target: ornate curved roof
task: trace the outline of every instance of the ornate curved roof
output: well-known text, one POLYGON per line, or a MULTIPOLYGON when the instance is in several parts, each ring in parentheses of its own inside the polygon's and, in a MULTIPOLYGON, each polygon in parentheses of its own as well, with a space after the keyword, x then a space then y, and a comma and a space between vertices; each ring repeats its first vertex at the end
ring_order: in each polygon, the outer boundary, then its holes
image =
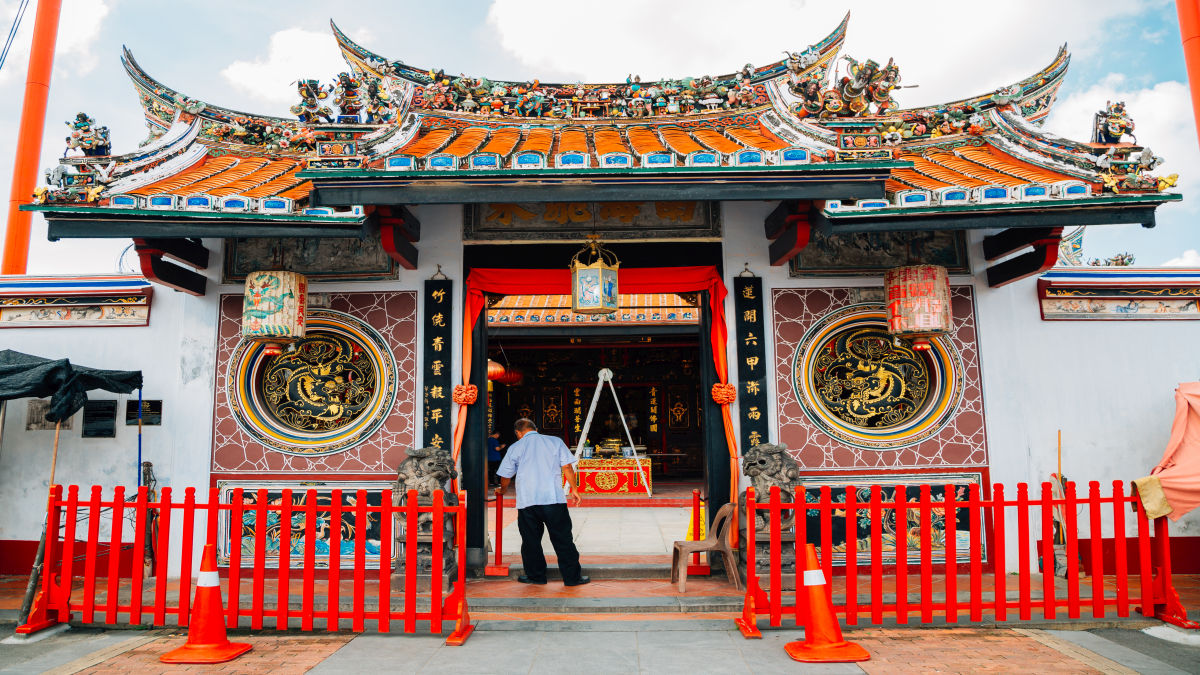
MULTIPOLYGON (((581 84, 526 82, 459 76, 386 58, 355 43, 331 22, 333 34, 349 68, 329 86, 312 79, 299 82, 295 119, 252 114, 193 99, 151 77, 125 48, 121 61, 137 90, 151 134, 150 142, 133 154, 68 158, 41 202, 143 209, 357 217, 361 212, 312 208, 313 181, 406 176, 407 183, 444 181, 450 171, 474 175, 575 173, 578 177, 607 173, 689 171, 689 181, 704 181, 705 172, 736 171, 749 175, 784 170, 845 171, 874 162, 877 170, 888 171, 883 200, 829 204, 830 216, 845 215, 860 208, 883 209, 1047 200, 1104 193, 1157 192, 1170 185, 1145 173, 1162 161, 1140 147, 1119 143, 1079 143, 1047 134, 1038 125, 1050 111, 1071 59, 1064 45, 1045 68, 1007 87, 939 105, 901 109, 891 96, 901 81, 898 65, 840 56, 849 13, 826 37, 774 63, 716 76, 699 75, 643 83, 632 75, 626 82, 581 84)), ((1122 109, 1111 118, 1130 122, 1122 109)))

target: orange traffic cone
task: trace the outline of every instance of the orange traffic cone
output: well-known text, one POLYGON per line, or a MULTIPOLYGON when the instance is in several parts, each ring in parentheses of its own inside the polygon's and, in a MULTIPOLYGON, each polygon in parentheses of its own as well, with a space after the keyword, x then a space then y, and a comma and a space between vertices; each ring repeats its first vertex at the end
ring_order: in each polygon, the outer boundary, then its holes
POLYGON ((246 643, 232 643, 227 639, 223 603, 216 563, 215 545, 206 544, 196 584, 197 588, 192 609, 187 641, 185 645, 160 657, 160 662, 196 664, 219 663, 229 661, 250 650, 253 645, 246 643))
POLYGON ((808 608, 804 642, 786 643, 785 650, 794 660, 805 662, 855 662, 868 660, 870 656, 866 650, 855 643, 844 641, 839 625, 833 611, 832 604, 825 591, 826 579, 818 564, 814 545, 806 544, 806 568, 802 579, 808 591, 808 608))

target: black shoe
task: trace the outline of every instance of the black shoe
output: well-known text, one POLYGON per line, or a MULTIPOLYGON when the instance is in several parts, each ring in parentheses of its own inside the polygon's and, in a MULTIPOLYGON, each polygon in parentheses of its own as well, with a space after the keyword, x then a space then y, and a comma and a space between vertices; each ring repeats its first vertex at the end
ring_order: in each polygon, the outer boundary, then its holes
POLYGON ((540 585, 546 585, 547 581, 544 579, 540 580, 532 579, 524 575, 520 575, 517 580, 520 583, 540 585))
POLYGON ((590 577, 585 575, 580 577, 579 580, 573 583, 568 583, 564 582, 564 586, 568 586, 569 587, 574 586, 578 586, 582 585, 587 584, 591 581, 590 577))

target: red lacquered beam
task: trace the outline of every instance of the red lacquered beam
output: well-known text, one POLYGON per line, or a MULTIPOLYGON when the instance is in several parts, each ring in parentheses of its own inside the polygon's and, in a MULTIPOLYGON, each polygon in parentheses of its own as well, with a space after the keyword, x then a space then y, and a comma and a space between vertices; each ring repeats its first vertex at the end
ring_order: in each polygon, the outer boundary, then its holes
POLYGON ((380 519, 380 556, 378 598, 378 631, 382 633, 390 632, 391 608, 390 597, 391 593, 390 586, 392 570, 393 521, 394 515, 392 502, 393 498, 393 491, 389 489, 383 491, 381 498, 380 519))
POLYGON ((303 631, 312 631, 315 611, 315 581, 314 577, 315 561, 315 549, 317 510, 317 492, 311 489, 306 491, 304 508, 305 514, 304 559, 303 565, 301 622, 303 631))
POLYGON ((945 616, 948 623, 957 623, 957 540, 957 510, 955 498, 955 486, 947 484, 943 487, 944 517, 944 529, 945 591, 945 616))
POLYGON ((870 548, 871 564, 871 594, 870 598, 872 623, 879 626, 883 620, 882 562, 882 514, 880 486, 876 484, 870 487, 869 516, 871 520, 870 548))
POLYGON ((968 508, 970 535, 969 551, 970 567, 970 586, 969 621, 978 622, 982 620, 982 524, 983 520, 982 515, 984 507, 981 501, 980 486, 973 482, 968 488, 968 508))
POLYGON ((190 620, 193 542, 195 537, 195 513, 196 507, 194 487, 187 487, 185 491, 185 497, 182 526, 183 530, 181 537, 181 570, 179 575, 178 612, 177 616, 180 627, 187 626, 190 620))
MULTIPOLYGON (((781 530, 782 511, 779 486, 775 485, 770 487, 769 511, 768 511, 770 559, 769 571, 770 577, 769 602, 770 626, 781 626, 782 588, 781 557, 782 553, 781 530)), ((746 527, 753 527, 756 523, 749 521, 746 527)))
POLYGON ((239 619, 241 560, 244 523, 244 497, 243 488, 234 488, 230 512, 229 531, 230 535, 228 577, 228 591, 227 628, 237 628, 239 619))
POLYGON ((114 490, 112 509, 112 518, 110 530, 108 575, 107 579, 105 623, 111 625, 117 623, 117 614, 120 584, 119 566, 121 557, 124 502, 124 486, 117 486, 114 490))
POLYGON ((932 550, 931 494, 930 485, 923 483, 920 487, 920 500, 919 504, 920 522, 920 581, 921 585, 920 598, 921 623, 932 623, 933 600, 932 595, 932 550))
POLYGON ((897 485, 895 490, 896 546, 895 550, 896 560, 896 611, 898 624, 908 624, 908 559, 907 547, 908 525, 908 515, 906 489, 904 485, 897 485))
POLYGON ((1120 480, 1113 480, 1113 512, 1115 579, 1117 597, 1116 601, 1117 615, 1121 617, 1129 617, 1129 608, 1125 513, 1127 506, 1127 501, 1124 494, 1124 482, 1120 480))
POLYGON ((1080 600, 1079 583, 1077 515, 1076 511, 1077 505, 1076 487, 1074 482, 1067 482, 1065 490, 1065 535, 1067 562, 1067 598, 1068 618, 1080 618, 1080 600))
MULTIPOLYGON (((58 622, 68 623, 71 617, 70 598, 73 585, 76 531, 78 512, 78 485, 71 485, 68 490, 65 514, 65 528, 62 546, 62 562, 63 568, 60 589, 63 600, 58 609, 58 622)), ((52 575, 43 575, 43 598, 52 598, 52 575)), ((145 497, 144 488, 139 493, 140 506, 144 511, 145 497)), ((140 578, 140 560, 135 565, 135 572, 140 578)), ((47 525, 47 532, 57 532, 57 528, 52 529, 47 525)), ((140 607, 140 592, 135 600, 140 607)), ((57 509, 52 506, 51 514, 56 515, 57 509)), ((139 618, 130 622, 140 623, 140 611, 139 618)), ((57 490, 61 493, 61 486, 53 486, 57 490)))
POLYGON ((149 517, 149 510, 146 506, 149 489, 143 484, 138 490, 137 500, 133 500, 133 513, 135 514, 133 522, 133 577, 130 581, 130 623, 134 626, 142 626, 142 576, 145 568, 146 552, 146 521, 149 517))
POLYGON ((281 494, 279 525, 279 547, 277 571, 277 597, 276 626, 277 630, 287 630, 289 623, 290 577, 293 516, 293 494, 291 488, 284 488, 281 494))
POLYGON ((352 630, 360 632, 364 631, 365 619, 364 613, 365 595, 366 554, 365 550, 366 532, 368 523, 367 512, 367 494, 365 490, 359 489, 356 495, 355 512, 356 526, 355 526, 353 586, 353 597, 352 630))
POLYGON ((1030 504, 1028 496, 1028 487, 1026 483, 1018 483, 1017 492, 1018 536, 1019 552, 1019 619, 1028 621, 1031 617, 1030 564, 1031 549, 1029 515, 1030 504))
POLYGON ((254 509, 254 565, 252 581, 252 603, 250 609, 252 630, 261 630, 263 623, 263 602, 265 595, 266 538, 267 512, 269 497, 266 488, 260 488, 256 494, 254 509))
POLYGON ((846 581, 846 607, 845 618, 848 625, 857 625, 857 541, 858 537, 857 520, 856 487, 847 484, 845 491, 846 581))
POLYGON ((330 631, 338 631, 340 622, 340 579, 341 555, 342 501, 342 490, 332 490, 331 495, 329 526, 330 530, 329 543, 329 557, 327 595, 326 629, 330 631))
POLYGON ((1056 602, 1055 597, 1055 564, 1053 534, 1053 503, 1050 482, 1043 482, 1041 486, 1041 496, 1040 505, 1042 544, 1041 557, 1041 573, 1043 589, 1043 614, 1045 619, 1054 619, 1056 602))
POLYGON ((97 565, 101 501, 101 486, 92 486, 90 499, 88 503, 88 529, 85 554, 84 589, 83 608, 81 622, 91 624, 94 620, 94 607, 95 601, 97 565))
MULTIPOLYGON (((1102 529, 1101 510, 1102 504, 1099 481, 1090 481, 1088 502, 1090 539, 1092 611, 1094 617, 1103 617, 1105 613, 1104 582, 1104 568, 1102 556, 1102 529)), ((1122 532, 1115 536, 1123 536, 1122 532)))
POLYGON ((1007 504, 1004 498, 1003 484, 995 484, 993 488, 992 514, 993 518, 993 543, 991 556, 993 564, 993 591, 994 609, 996 620, 1003 621, 1007 619, 1007 609, 1009 605, 1007 599, 1005 547, 1006 546, 1005 515, 1007 504))
POLYGON ((418 496, 416 490, 409 490, 405 499, 404 509, 405 517, 405 580, 404 603, 404 633, 415 633, 418 565, 418 496))
MULTIPOLYGON (((442 629, 442 590, 445 577, 444 560, 444 548, 446 544, 444 540, 445 507, 443 490, 436 490, 433 496, 432 516, 433 538, 431 549, 432 558, 431 581, 431 633, 440 634, 442 629)), ((458 551, 457 554, 461 556, 464 552, 458 551)))

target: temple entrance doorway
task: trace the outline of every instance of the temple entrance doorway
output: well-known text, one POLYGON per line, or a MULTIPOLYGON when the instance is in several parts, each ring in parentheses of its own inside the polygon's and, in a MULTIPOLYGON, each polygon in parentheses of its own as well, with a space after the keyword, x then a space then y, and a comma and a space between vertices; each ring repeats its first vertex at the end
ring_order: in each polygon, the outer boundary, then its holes
MULTIPOLYGON (((524 416, 533 420, 543 434, 561 437, 574 453, 582 437, 584 446, 577 470, 583 504, 571 509, 575 539, 585 565, 643 562, 667 563, 674 540, 686 539, 692 512, 693 489, 706 496, 706 441, 704 421, 700 324, 688 299, 672 295, 650 308, 653 299, 631 298, 622 311, 645 320, 623 326, 581 325, 548 336, 545 325, 517 327, 530 319, 529 299, 510 295, 489 309, 488 356, 493 378, 489 380, 488 427, 499 432, 504 447, 515 441, 512 422, 524 416), (601 368, 611 369, 620 411, 607 384, 602 389, 585 438, 584 431, 601 368), (631 450, 621 418, 622 413, 634 442, 631 450), (656 317, 660 325, 646 325, 656 317), (525 321, 514 321, 523 312, 525 321)), ((505 552, 520 552, 514 512, 504 515, 505 552)), ((551 560, 553 552, 547 537, 542 543, 551 560)))

